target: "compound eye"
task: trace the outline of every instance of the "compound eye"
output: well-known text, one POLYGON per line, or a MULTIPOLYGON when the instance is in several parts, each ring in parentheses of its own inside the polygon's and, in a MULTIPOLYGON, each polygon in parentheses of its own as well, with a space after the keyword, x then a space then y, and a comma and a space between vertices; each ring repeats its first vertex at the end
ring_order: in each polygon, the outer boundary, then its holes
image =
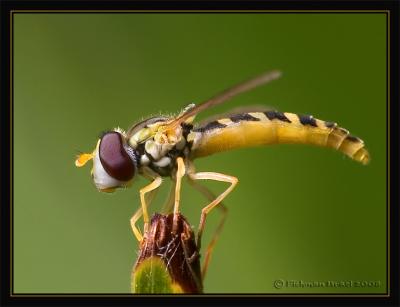
POLYGON ((105 170, 109 175, 115 179, 122 181, 128 181, 134 177, 135 171, 135 167, 133 161, 127 153, 124 148, 121 134, 117 132, 111 132, 104 134, 100 142, 99 151, 99 157, 102 165, 105 170))

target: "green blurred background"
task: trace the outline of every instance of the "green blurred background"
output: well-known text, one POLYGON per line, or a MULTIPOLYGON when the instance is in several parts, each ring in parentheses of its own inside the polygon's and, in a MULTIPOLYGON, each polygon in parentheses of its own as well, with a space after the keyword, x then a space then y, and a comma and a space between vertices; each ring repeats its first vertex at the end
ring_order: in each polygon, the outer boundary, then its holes
MULTIPOLYGON (((229 216, 213 256, 205 282, 205 292, 213 293, 384 293, 386 289, 386 170, 386 104, 386 16, 382 14, 21 14, 14 14, 14 276, 14 292, 19 293, 129 293, 130 273, 136 258, 138 245, 130 229, 129 219, 139 205, 138 189, 147 183, 139 177, 131 189, 109 195, 97 192, 89 175, 90 167, 75 169, 74 160, 78 150, 89 152, 93 149, 100 131, 118 126, 127 128, 136 121, 158 113, 175 113, 190 102, 199 102, 235 83, 269 69, 280 69, 285 73, 281 79, 201 114, 198 119, 242 105, 266 104, 282 111, 310 114, 317 118, 334 121, 364 139, 373 157, 369 166, 363 166, 332 150, 298 145, 284 145, 232 151, 197 160, 198 171, 215 171, 237 176, 241 183, 226 200, 229 216), (356 281, 379 282, 378 286, 342 287, 285 287, 276 290, 273 283, 277 279, 309 282, 340 281, 356 281)), ((182 211, 196 228, 206 200, 185 182, 183 189, 182 211)), ((208 217, 203 248, 217 224, 219 213, 215 212, 208 217)), ((167 179, 150 212, 159 210, 170 186, 167 179)), ((227 187, 221 183, 205 183, 216 193, 227 187)))

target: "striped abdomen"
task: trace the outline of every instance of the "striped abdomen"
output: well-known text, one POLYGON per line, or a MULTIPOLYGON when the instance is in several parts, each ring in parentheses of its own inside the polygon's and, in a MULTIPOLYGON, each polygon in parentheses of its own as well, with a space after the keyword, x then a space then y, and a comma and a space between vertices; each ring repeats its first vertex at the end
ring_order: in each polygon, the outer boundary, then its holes
POLYGON ((299 115, 291 113, 283 113, 275 111, 268 111, 264 112, 254 112, 238 114, 225 118, 210 122, 193 130, 188 136, 188 141, 192 143, 191 154, 193 158, 205 156, 215 153, 236 148, 273 144, 309 144, 337 149, 356 161, 366 164, 369 162, 369 152, 365 149, 363 140, 349 134, 347 130, 337 126, 336 123, 328 122, 316 119, 308 115, 299 115))

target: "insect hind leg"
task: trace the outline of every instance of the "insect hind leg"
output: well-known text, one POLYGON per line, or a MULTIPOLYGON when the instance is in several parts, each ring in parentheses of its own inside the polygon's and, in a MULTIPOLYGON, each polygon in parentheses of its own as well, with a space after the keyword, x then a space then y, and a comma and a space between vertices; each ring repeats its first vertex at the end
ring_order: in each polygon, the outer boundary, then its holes
MULTIPOLYGON (((228 213, 228 209, 221 201, 217 207, 221 211, 221 215, 222 214, 218 225, 214 232, 210 242, 208 244, 206 249, 205 258, 202 268, 202 279, 204 280, 208 268, 212 253, 222 230, 228 213)), ((188 181, 192 186, 206 197, 210 202, 217 198, 206 186, 199 183, 194 180, 189 176, 188 181)), ((200 244, 199 240, 197 244, 200 244)))
POLYGON ((222 201, 233 189, 237 185, 238 181, 236 177, 214 172, 200 172, 198 173, 190 174, 189 177, 194 180, 201 180, 199 179, 208 180, 212 180, 230 183, 231 185, 222 193, 209 204, 202 209, 202 211, 198 231, 198 240, 197 245, 199 246, 201 243, 201 237, 204 229, 205 223, 206 218, 208 213, 222 201))

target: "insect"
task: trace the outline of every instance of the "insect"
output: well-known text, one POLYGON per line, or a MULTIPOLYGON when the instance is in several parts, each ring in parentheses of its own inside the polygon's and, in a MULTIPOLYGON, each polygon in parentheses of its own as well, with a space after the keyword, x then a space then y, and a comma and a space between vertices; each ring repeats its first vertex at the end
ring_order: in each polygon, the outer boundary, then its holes
MULTIPOLYGON (((142 242, 143 236, 136 224, 143 214, 145 234, 148 230, 149 224, 148 206, 154 196, 154 192, 162 183, 162 177, 171 177, 173 184, 169 200, 163 209, 167 212, 173 212, 175 217, 180 211, 180 194, 182 177, 186 176, 194 187, 206 196, 210 203, 202 209, 197 237, 197 244, 199 249, 207 215, 216 207, 220 208, 224 213, 218 228, 208 246, 203 271, 203 277, 207 268, 212 249, 222 228, 226 213, 226 208, 221 202, 234 188, 239 181, 236 177, 215 172, 196 172, 193 163, 194 159, 237 148, 286 143, 309 144, 336 149, 353 159, 364 164, 369 163, 369 155, 362 140, 349 134, 347 130, 334 123, 316 119, 309 115, 301 115, 271 110, 233 113, 198 125, 192 123, 199 112, 224 102, 239 94, 253 89, 280 77, 280 71, 270 71, 232 87, 198 105, 191 104, 175 117, 165 116, 151 117, 134 125, 126 131, 119 128, 103 133, 98 140, 93 152, 79 155, 74 163, 79 167, 93 159, 92 177, 97 188, 104 192, 112 192, 116 189, 130 186, 137 173, 152 181, 140 190, 140 198, 141 206, 132 217, 130 221, 132 230, 138 241, 142 242), (205 186, 199 184, 197 180, 214 180, 229 183, 229 187, 216 198, 205 186)), ((174 217, 172 231, 176 229, 176 222, 174 217)))

